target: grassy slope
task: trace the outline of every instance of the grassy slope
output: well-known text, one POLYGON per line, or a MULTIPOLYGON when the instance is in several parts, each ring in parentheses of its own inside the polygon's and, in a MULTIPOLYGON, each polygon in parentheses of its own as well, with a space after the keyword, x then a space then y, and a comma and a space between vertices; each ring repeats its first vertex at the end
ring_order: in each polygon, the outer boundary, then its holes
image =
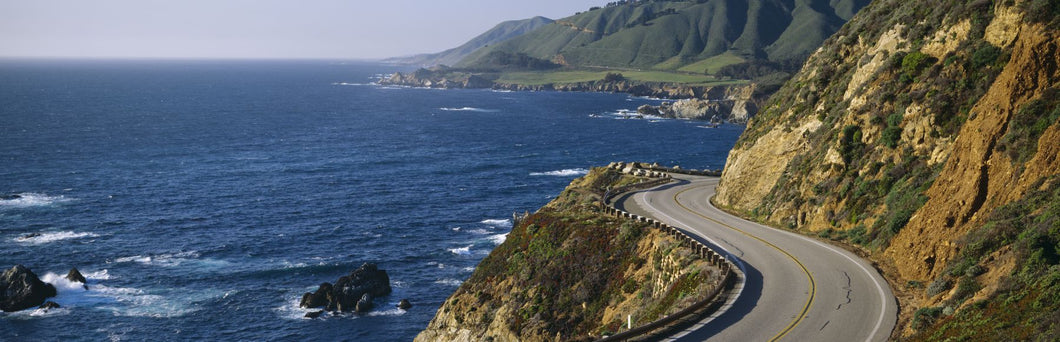
POLYGON ((598 200, 596 195, 609 186, 615 187, 637 181, 635 177, 625 176, 613 170, 597 168, 584 177, 577 179, 553 201, 515 226, 505 242, 492 251, 476 268, 472 275, 441 307, 422 338, 452 338, 448 336, 429 335, 433 332, 443 332, 454 325, 472 330, 472 339, 504 338, 506 331, 526 340, 560 339, 565 341, 594 340, 600 335, 620 331, 628 314, 633 314, 634 324, 645 324, 696 300, 709 291, 711 279, 720 275, 704 260, 692 254, 671 237, 642 223, 606 216, 597 211, 598 200), (656 287, 654 279, 667 278, 676 271, 676 282, 662 288, 656 287))
POLYGON ((525 34, 552 22, 551 19, 538 16, 530 19, 506 21, 475 37, 460 46, 437 53, 416 55, 408 57, 391 59, 387 61, 398 63, 433 66, 438 65, 454 65, 475 51, 483 47, 498 43, 525 34))
MULTIPOLYGON (((659 68, 671 71, 727 52, 739 56, 755 56, 777 60, 803 57, 810 53, 856 9, 865 4, 863 0, 803 0, 792 2, 779 0, 705 0, 675 2, 665 1, 607 7, 574 15, 517 38, 477 51, 461 62, 459 66, 474 66, 478 60, 493 50, 525 53, 536 58, 551 59, 561 56, 571 66, 604 66, 626 68, 659 68)), ((685 71, 703 72, 702 67, 685 71)))

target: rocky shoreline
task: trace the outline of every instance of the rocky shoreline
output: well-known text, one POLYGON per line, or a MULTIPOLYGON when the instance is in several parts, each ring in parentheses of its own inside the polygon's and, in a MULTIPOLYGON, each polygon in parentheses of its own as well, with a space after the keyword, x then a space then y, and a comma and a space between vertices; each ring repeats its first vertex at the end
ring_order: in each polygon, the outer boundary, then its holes
MULTIPOLYGON (((22 265, 17 265, 0 274, 0 309, 4 312, 14 312, 32 308, 51 309, 60 307, 60 305, 46 299, 57 296, 57 290, 53 285, 42 281, 33 271, 22 265)), ((86 280, 77 268, 72 268, 65 277, 69 281, 85 284, 86 280)), ((87 285, 81 285, 87 290, 87 285)))
POLYGON ((672 118, 738 123, 745 123, 758 112, 759 103, 765 98, 757 92, 755 84, 741 85, 697 86, 658 82, 642 82, 627 80, 598 80, 585 82, 536 84, 532 85, 499 82, 492 79, 490 75, 485 74, 439 70, 420 69, 409 73, 395 73, 379 80, 378 84, 437 89, 488 89, 514 91, 548 91, 625 93, 633 96, 679 100, 673 103, 666 102, 652 110, 644 108, 643 114, 672 118))

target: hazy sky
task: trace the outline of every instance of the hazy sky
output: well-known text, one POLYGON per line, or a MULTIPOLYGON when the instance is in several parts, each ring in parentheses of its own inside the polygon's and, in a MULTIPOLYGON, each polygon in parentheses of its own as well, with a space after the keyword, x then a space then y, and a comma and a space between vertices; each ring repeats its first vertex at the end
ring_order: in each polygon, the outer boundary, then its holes
POLYGON ((557 19, 610 1, 607 0, 286 0, 0 0, 0 57, 134 57, 157 58, 378 58, 438 51, 457 46, 504 20, 523 19, 539 15, 557 19))

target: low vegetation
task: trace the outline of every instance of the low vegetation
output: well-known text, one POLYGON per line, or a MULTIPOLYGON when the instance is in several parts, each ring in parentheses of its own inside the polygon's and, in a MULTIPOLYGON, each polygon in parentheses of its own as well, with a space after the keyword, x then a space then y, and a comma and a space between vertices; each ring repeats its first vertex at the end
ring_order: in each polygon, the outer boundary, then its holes
POLYGON ((927 293, 932 296, 948 291, 955 291, 955 295, 938 307, 920 309, 913 327, 922 331, 916 338, 928 340, 1029 340, 1052 341, 1060 339, 1060 320, 1055 309, 1060 305, 1060 175, 1042 180, 1032 193, 1020 200, 998 208, 991 213, 987 223, 967 236, 962 243, 965 247, 940 278, 934 281, 942 287, 927 293), (972 297, 979 288, 978 278, 989 269, 988 262, 1006 256, 1015 259, 1015 264, 1010 273, 1003 274, 997 285, 998 293, 990 297, 972 301, 972 297), (958 312, 953 309, 963 306, 958 312))
MULTIPOLYGON (((598 211, 598 198, 606 189, 639 181, 612 170, 599 168, 576 180, 560 196, 543 208, 518 222, 505 241, 480 263, 470 278, 444 304, 435 320, 450 316, 461 326, 477 330, 496 321, 503 324, 504 329, 475 332, 473 336, 488 338, 505 330, 525 339, 589 340, 624 330, 627 315, 631 315, 635 325, 648 323, 698 301, 709 292, 711 284, 722 275, 712 266, 670 237, 642 223, 606 216, 598 211)), ((439 322, 433 322, 427 331, 438 327, 439 322)))

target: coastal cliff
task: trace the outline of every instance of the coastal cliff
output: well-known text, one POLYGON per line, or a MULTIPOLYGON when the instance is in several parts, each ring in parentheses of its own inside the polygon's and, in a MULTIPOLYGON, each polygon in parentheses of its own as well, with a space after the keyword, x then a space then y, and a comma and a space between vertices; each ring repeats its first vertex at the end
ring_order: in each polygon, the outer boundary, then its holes
POLYGON ((611 169, 595 168, 587 175, 574 181, 562 194, 537 212, 518 219, 505 242, 492 251, 478 266, 470 277, 441 306, 427 328, 417 336, 416 341, 471 341, 490 340, 585 341, 624 331, 629 319, 636 326, 648 323, 702 300, 723 275, 716 267, 681 244, 678 240, 658 229, 651 229, 647 223, 613 217, 599 211, 599 200, 605 189, 633 183, 641 179, 611 169))
POLYGON ((495 73, 475 73, 443 68, 433 68, 404 73, 395 73, 379 81, 379 84, 442 89, 488 89, 518 91, 548 91, 624 93, 637 96, 667 99, 691 100, 681 102, 671 110, 657 107, 653 112, 641 114, 650 114, 673 118, 708 120, 713 118, 717 120, 738 123, 744 123, 756 114, 760 105, 769 94, 756 84, 691 85, 663 82, 649 82, 624 79, 609 79, 605 77, 599 80, 563 83, 526 84, 500 81, 495 73))
POLYGON ((1044 0, 911 2, 896 0, 877 0, 861 11, 811 56, 804 67, 764 105, 731 152, 715 200, 717 205, 772 224, 850 243, 879 263, 901 293, 903 311, 899 335, 916 339, 941 340, 949 338, 1008 339, 1060 338, 1054 307, 1060 304, 1060 111, 1060 33, 1060 4, 1044 0))

